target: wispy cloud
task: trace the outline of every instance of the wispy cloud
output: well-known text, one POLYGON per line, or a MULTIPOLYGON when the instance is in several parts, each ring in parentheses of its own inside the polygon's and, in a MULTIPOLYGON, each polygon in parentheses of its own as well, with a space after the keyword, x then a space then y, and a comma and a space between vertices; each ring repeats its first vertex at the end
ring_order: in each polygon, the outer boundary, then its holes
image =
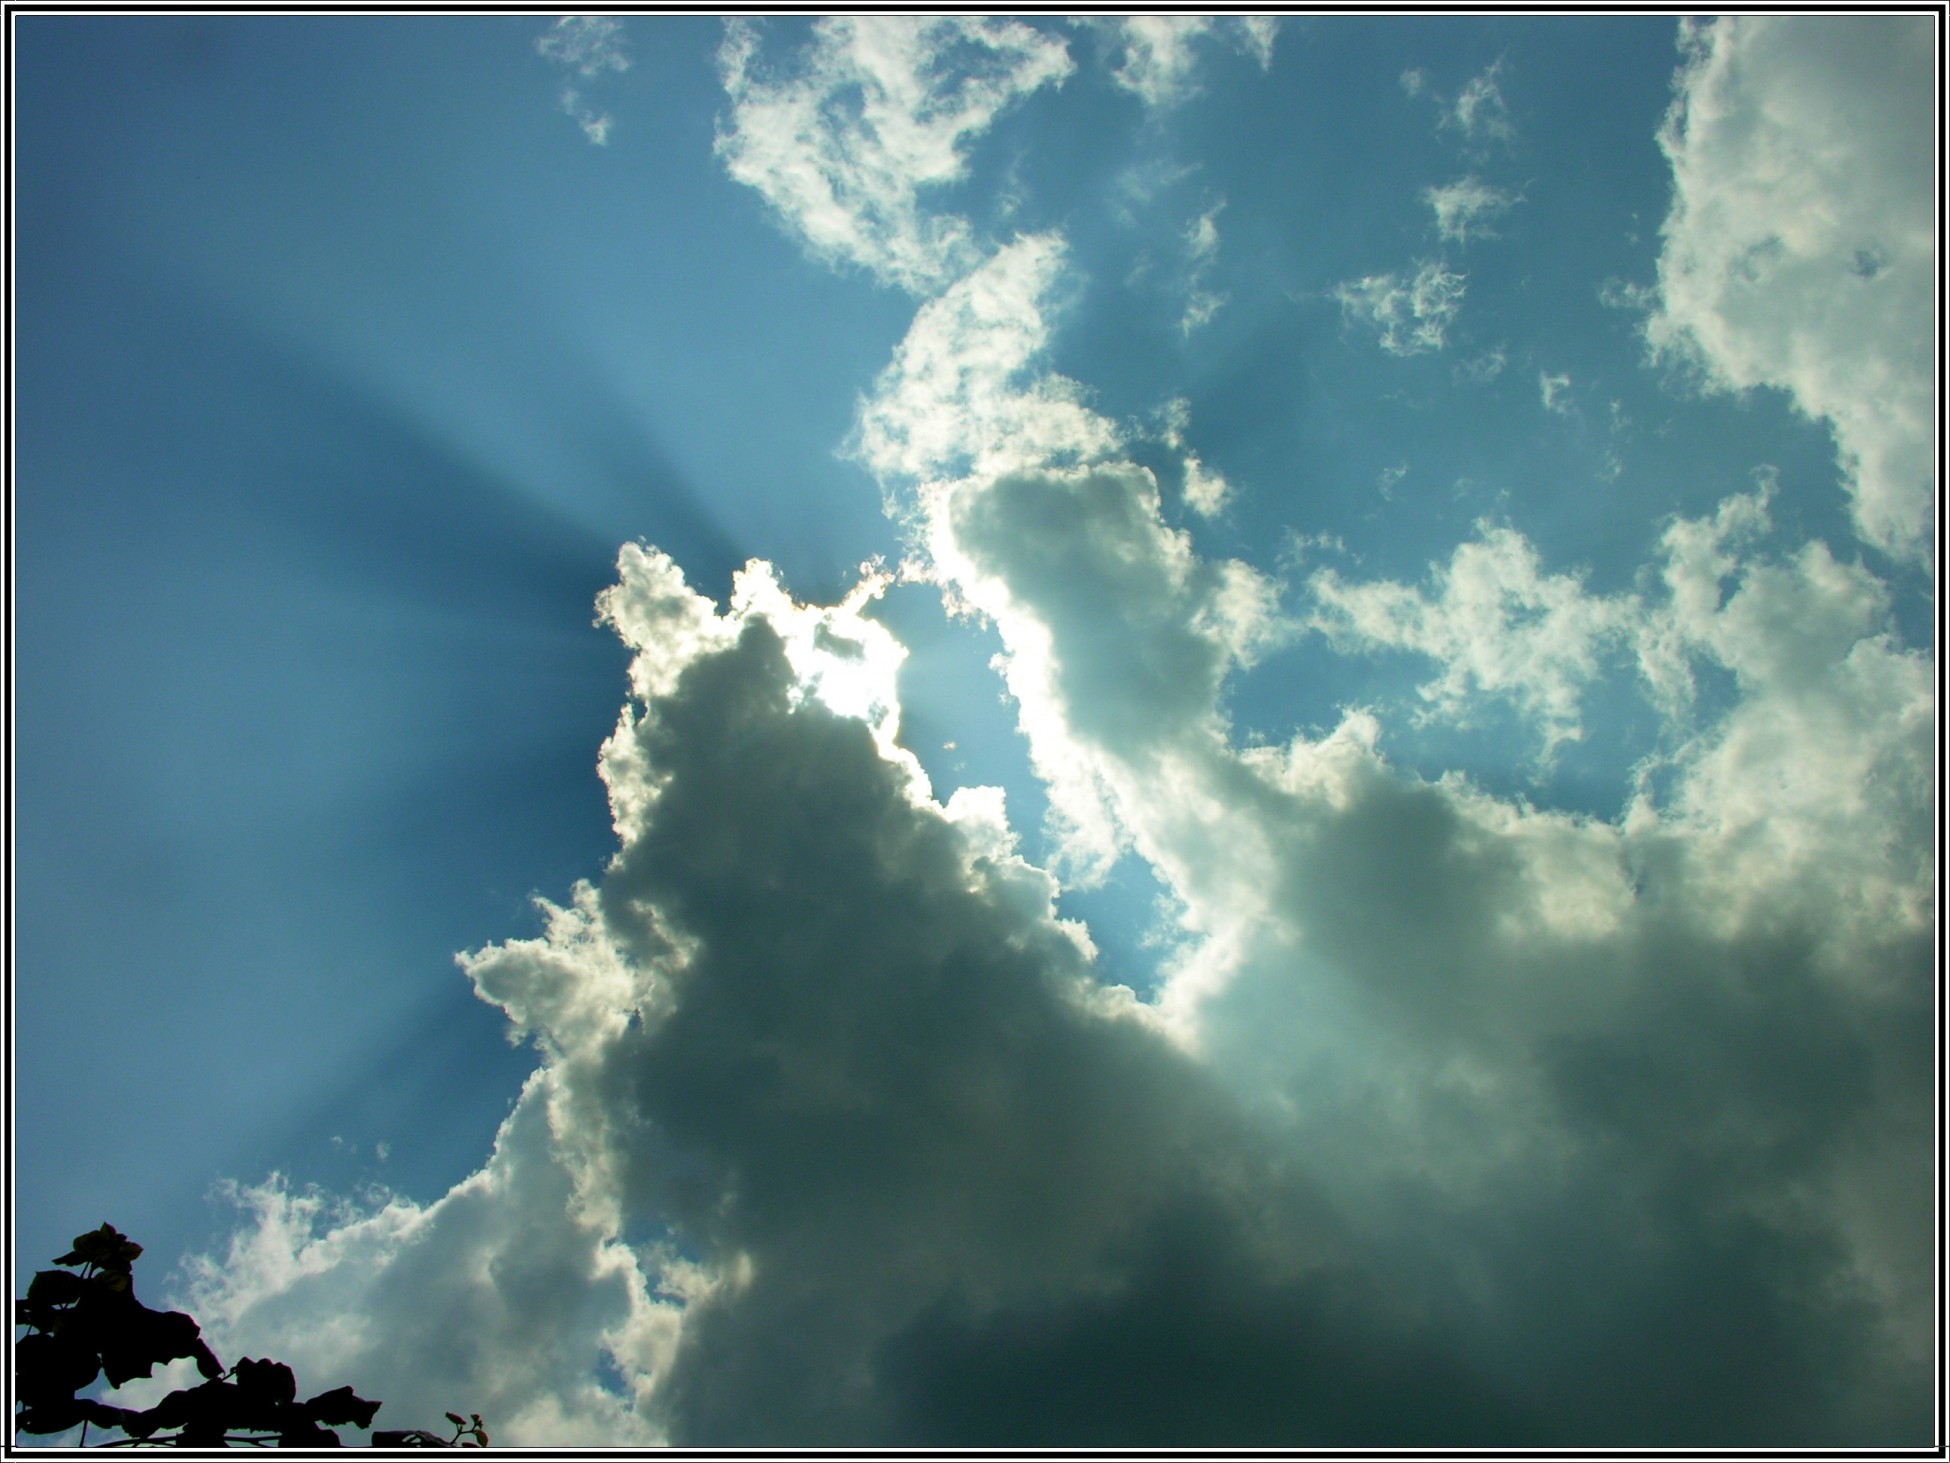
POLYGON ((1546 411, 1561 415, 1569 415, 1573 409, 1567 393, 1572 383, 1570 375, 1562 373, 1556 374, 1540 371, 1538 379, 1541 403, 1546 411))
POLYGON ((1443 240, 1465 243, 1472 237, 1495 237, 1493 222, 1519 201, 1515 196, 1470 176, 1446 185, 1426 189, 1423 198, 1435 214, 1439 235, 1443 240))
POLYGON ((1423 261, 1408 279, 1394 273, 1367 276, 1338 285, 1331 295, 1341 306, 1345 317, 1376 330, 1382 350, 1398 355, 1414 355, 1443 349, 1448 330, 1461 306, 1467 277, 1449 270, 1445 263, 1423 261))
POLYGON ((1206 40, 1221 39, 1257 60, 1262 69, 1270 67, 1278 21, 1272 16, 1230 17, 1171 15, 1139 15, 1108 22, 1121 57, 1112 72, 1116 85, 1140 98, 1149 109, 1165 110, 1183 104, 1198 94, 1198 48, 1206 40))
POLYGON ((1515 137, 1515 129, 1501 86, 1505 62, 1501 57, 1465 85, 1443 112, 1442 125, 1456 128, 1468 141, 1490 140, 1507 143, 1515 137))
POLYGON ((1227 295, 1207 289, 1205 282, 1218 256, 1220 241, 1217 219, 1226 204, 1221 198, 1196 218, 1184 231, 1187 277, 1185 310, 1180 322, 1181 333, 1188 335, 1211 320, 1227 301, 1227 295))
POLYGON ((560 93, 561 108, 574 118, 592 143, 605 146, 614 123, 609 114, 596 112, 585 103, 582 87, 606 74, 629 70, 631 62, 620 22, 607 16, 573 15, 559 18, 535 43, 539 54, 571 74, 560 93))

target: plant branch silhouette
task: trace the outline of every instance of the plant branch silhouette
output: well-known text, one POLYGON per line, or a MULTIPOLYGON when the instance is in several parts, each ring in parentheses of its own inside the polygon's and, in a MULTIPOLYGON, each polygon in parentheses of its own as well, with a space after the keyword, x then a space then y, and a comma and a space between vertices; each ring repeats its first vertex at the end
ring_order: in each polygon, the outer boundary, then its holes
MULTIPOLYGON (((105 1222, 99 1229, 76 1237, 72 1250, 52 1263, 69 1268, 37 1271, 24 1299, 16 1299, 14 1325, 28 1329, 15 1343, 16 1432, 45 1435, 80 1427, 84 1446, 90 1426, 127 1435, 97 1446, 341 1446, 337 1427, 369 1429, 381 1403, 360 1397, 347 1385, 298 1401, 295 1372, 284 1363, 246 1357, 227 1370, 204 1339, 196 1319, 181 1311, 158 1312, 142 1304, 134 1293, 132 1268, 143 1249, 105 1222), (133 1379, 152 1377, 155 1365, 190 1358, 204 1380, 198 1385, 173 1391, 151 1408, 133 1410, 79 1394, 102 1378, 114 1389, 133 1379)), ((447 1415, 455 1430, 451 1439, 418 1429, 372 1434, 375 1447, 486 1447, 489 1438, 479 1415, 447 1415)))

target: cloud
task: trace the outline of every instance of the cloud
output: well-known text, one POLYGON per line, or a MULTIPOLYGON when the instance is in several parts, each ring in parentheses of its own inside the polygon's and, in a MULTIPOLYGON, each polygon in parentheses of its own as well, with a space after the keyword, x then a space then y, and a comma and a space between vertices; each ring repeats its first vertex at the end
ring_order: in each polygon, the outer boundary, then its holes
MULTIPOLYGON (((1663 730, 1610 816, 1505 797, 1391 761, 1385 707, 1347 706, 1333 726, 1241 746, 1226 694, 1299 630, 1272 579, 1166 523, 1158 479, 1050 355, 1070 285, 1064 239, 1046 232, 985 250, 890 179, 891 135, 927 132, 952 173, 965 132, 905 103, 963 95, 922 61, 947 31, 822 21, 799 82, 757 80, 755 32, 733 26, 724 66, 738 115, 725 150, 821 254, 931 293, 861 408, 850 451, 879 478, 912 553, 903 571, 988 623, 1060 846, 1053 870, 1022 858, 999 789, 936 791, 899 739, 899 647, 871 613, 878 571, 837 606, 798 604, 766 565, 747 566, 721 610, 656 549, 628 546, 599 612, 631 649, 630 697, 599 757, 619 844, 602 874, 543 908, 544 930, 464 955, 465 973, 540 1056, 483 1169, 428 1206, 377 1195, 363 1209, 259 1187, 228 1264, 195 1273, 194 1302, 229 1351, 267 1351, 384 1396, 405 1422, 450 1407, 487 1414, 499 1442, 712 1445, 1923 1446, 1932 1432, 1933 663, 1898 637, 1886 584, 1817 542, 1783 542, 1764 486, 1669 523, 1630 591, 1600 596, 1512 529, 1482 526, 1419 586, 1310 575, 1308 618, 1333 654, 1394 647, 1438 662, 1425 706, 1461 717, 1485 694, 1518 707, 1549 747, 1581 731, 1586 688, 1609 669, 1630 673, 1663 730), (1132 856, 1168 890, 1169 938, 1156 1002, 1139 1001, 1055 901, 1132 856), (886 94, 886 127, 820 119, 819 98, 886 94)), ((1463 279, 1428 263, 1336 294, 1398 354, 1441 346, 1463 279)), ((987 118, 1029 73, 1006 73, 956 116, 987 118)), ((1192 468, 1188 406, 1171 404, 1161 439, 1192 468)), ((991 63, 1013 30, 969 42, 991 63)))
POLYGON ((359 1214, 272 1186, 246 1195, 256 1221, 192 1297, 225 1347, 267 1351, 384 1396, 401 1417, 481 1409, 507 1442, 715 1445, 1300 1444, 1902 1440, 1928 1434, 1929 1317, 1929 666, 1890 642, 1874 579, 1812 550, 1756 562, 1738 548, 1766 525, 1758 495, 1670 528, 1662 567, 1683 649, 1729 664, 1748 694, 1728 720, 1673 756, 1674 788, 1613 823, 1527 808, 1390 767, 1368 714, 1282 747, 1232 748, 1217 703, 1241 644, 1223 573, 1163 526, 1142 472, 1113 463, 961 482, 930 501, 938 567, 1001 628, 1030 734, 1088 755, 1123 829, 1183 900, 1180 982, 1225 968, 1193 1008, 1150 1012, 1095 970, 1086 938, 1055 916, 1056 881, 1016 854, 998 793, 934 794, 884 734, 895 666, 865 605, 798 606, 756 565, 718 613, 654 550, 627 549, 604 613, 644 663, 603 759, 621 844, 603 877, 548 914, 545 932, 468 955, 467 973, 543 1053, 483 1171, 428 1207, 392 1200, 359 1214), (823 699, 819 657, 872 668, 851 716, 823 699), (1812 752, 1785 825, 1744 810, 1812 752), (1132 1374, 1171 1380, 1133 1400, 1132 1374))
POLYGON ((1186 436, 1190 426, 1190 405, 1187 399, 1180 397, 1169 400, 1157 414, 1160 429, 1156 439, 1181 454, 1183 496, 1186 507, 1203 517, 1213 517, 1220 513, 1231 499, 1233 488, 1223 475, 1203 462, 1197 454, 1186 447, 1186 436))
POLYGON ((1096 979, 1085 939, 1054 916, 1055 881, 1016 856, 998 796, 977 791, 936 804, 912 759, 824 700, 793 648, 882 633, 852 607, 796 606, 761 565, 741 576, 730 612, 638 613, 688 593, 673 564, 652 550, 626 549, 605 615, 650 663, 636 684, 665 688, 626 710, 603 756, 622 844, 600 881, 548 913, 546 932, 466 956, 475 986, 537 1040, 543 1055, 482 1172, 426 1208, 395 1200, 359 1214, 273 1185, 243 1195, 257 1222, 192 1287, 214 1337, 368 1387, 404 1416, 480 1409, 506 1443, 860 1444, 1085 1436, 1335 1440, 1384 1430, 1414 1389, 1413 1431, 1463 1433, 1521 1418, 1518 1404, 1482 1393, 1471 1366, 1367 1271, 1360 1240, 1126 992, 1096 979), (1104 1361, 1104 1336, 1149 1367, 1183 1356, 1170 1399, 1129 1410, 1127 1371, 1104 1361), (991 1378, 1035 1371, 1061 1385, 998 1400, 991 1378), (670 678, 673 638, 691 658, 670 678))
POLYGON ((813 25, 813 40, 790 73, 761 64, 761 29, 742 18, 728 21, 718 64, 733 111, 716 144, 730 176, 760 191, 788 228, 819 259, 858 265, 884 281, 920 294, 934 291, 971 267, 982 257, 965 219, 923 208, 922 198, 963 177, 968 146, 1011 104, 1047 85, 1059 85, 1074 69, 1062 40, 1016 21, 971 17, 825 17, 813 25))
POLYGON ((1198 94, 1196 42, 1219 36, 1255 59, 1263 69, 1270 68, 1278 20, 1270 16, 1230 17, 1168 15, 1127 16, 1108 23, 1122 56, 1112 73, 1117 86, 1139 97, 1148 109, 1165 110, 1181 105, 1198 94))
POLYGON ((1390 1275, 1498 1358, 1485 1394, 1544 1399, 1547 1435, 1581 1440, 1924 1436, 1929 1388, 1929 1040, 1912 1026, 1929 1009, 1930 658, 1899 646, 1878 581, 1814 545, 1765 556, 1766 495, 1738 495, 1706 518, 1671 523, 1641 591, 1596 597, 1511 531, 1485 531, 1421 592, 1318 577, 1347 640, 1415 648, 1444 664, 1428 701, 1461 712, 1482 693, 1510 698, 1552 744, 1581 730, 1581 692, 1602 673, 1634 670, 1671 731, 1612 821, 1488 796, 1457 775, 1430 782, 1389 764, 1371 711, 1283 747, 1234 747, 1223 707, 1224 685, 1285 632, 1268 587, 1243 566, 1205 561, 1159 519, 1156 487, 1107 440, 1098 462, 1026 463, 911 487, 930 574, 1001 633, 1002 669, 1071 858, 1086 875, 1126 849, 1145 860, 1176 901, 1179 944, 1167 962, 1157 1012, 1385 1251, 1390 1275), (1733 677, 1735 703, 1707 721, 1682 688, 1709 666, 1733 677), (1792 787, 1777 824, 1765 810, 1768 786, 1792 787))
MULTIPOLYGON (((620 22, 606 16, 574 15, 560 17, 535 43, 538 53, 585 83, 601 78, 606 73, 627 71, 631 64, 620 22)), ((560 95, 561 108, 576 120, 590 141, 597 145, 606 145, 614 119, 594 111, 584 104, 582 91, 574 79, 566 82, 560 95)))
POLYGON ((1052 300, 1068 252, 1058 235, 1029 235, 1012 242, 921 308, 866 403, 855 432, 855 451, 863 462, 882 478, 933 478, 968 472, 997 473, 1019 464, 1081 459, 1104 453, 1122 439, 1117 425, 1088 407, 1081 385, 1039 367, 1049 337, 1052 300))
MULTIPOLYGON (((1820 550, 1741 568, 1742 584, 1689 644, 1736 668, 1739 710, 1669 755, 1666 788, 1616 823, 1494 799, 1455 777, 1429 783, 1387 764, 1375 716, 1353 711, 1327 736, 1241 751, 1230 745, 1219 696, 1241 642, 1211 633, 1213 576, 1157 520, 1142 476, 1109 463, 933 489, 928 517, 936 572, 997 624, 1023 729, 1059 808, 1097 807, 1092 831, 1144 857, 1178 902, 1181 946, 1168 965, 1159 1013, 1228 1081, 1389 1255, 1390 1274, 1498 1357, 1484 1394, 1547 1399, 1549 1436, 1594 1439, 1923 1436, 1929 1388, 1928 1038, 1907 1029, 1929 1006, 1928 661, 1890 641, 1865 575, 1837 574, 1820 550), (1741 808, 1870 686, 1844 759, 1817 762, 1834 779, 1777 837, 1741 808), (1814 643, 1808 684, 1793 691, 1741 669, 1814 643), (1821 847, 1848 849, 1817 892, 1821 847)), ((1570 577, 1544 574, 1518 541, 1492 539, 1433 595, 1386 624, 1437 640, 1464 672, 1524 701, 1557 733, 1575 716, 1575 690, 1601 650, 1623 657, 1683 616, 1670 605, 1592 598, 1570 577)), ((1679 554, 1699 526, 1676 525, 1669 568, 1699 609, 1679 554)))
POLYGON ((1461 372, 1477 384, 1485 384, 1496 379, 1508 364, 1507 350, 1500 344, 1461 363, 1461 372))
POLYGON ((1659 138, 1673 170, 1673 202, 1662 231, 1656 303, 1645 329, 1655 351, 1694 363, 1710 386, 1726 391, 1778 386, 1808 415, 1827 423, 1835 435, 1857 530, 1864 541, 1895 555, 1921 560, 1928 552, 1934 490, 1932 332, 1937 271, 1933 199, 1934 25, 1925 17, 1751 16, 1684 28, 1676 99, 1659 138))
POLYGON ((1184 240, 1187 262, 1187 305, 1180 323, 1181 334, 1188 335, 1208 322, 1226 302, 1227 296, 1206 289, 1204 282, 1217 258, 1220 241, 1217 219, 1226 202, 1221 198, 1197 217, 1184 231, 1184 240))
POLYGON ((1338 285, 1333 292, 1346 317, 1376 329, 1382 349, 1395 355, 1412 355, 1440 350, 1446 344, 1446 333, 1461 305, 1467 277, 1450 271, 1442 261, 1420 263, 1414 276, 1406 280, 1394 273, 1367 276, 1338 285))
POLYGON ((1435 214, 1441 240, 1466 243, 1473 233, 1478 238, 1495 237, 1491 221, 1508 211, 1518 199, 1470 175, 1447 185, 1426 189, 1423 196, 1435 214))
POLYGON ((1513 530, 1480 524, 1481 539, 1458 546, 1449 565, 1433 567, 1428 592, 1389 582, 1350 584, 1329 568, 1309 578, 1313 625, 1346 649, 1396 648, 1418 652, 1444 662, 1444 675, 1420 688, 1422 698, 1447 716, 1467 715, 1483 697, 1507 698, 1541 727, 1546 759, 1562 741, 1581 739, 1580 692, 1598 673, 1605 644, 1625 631, 1630 602, 1590 597, 1575 576, 1545 574, 1531 545, 1513 530))
POLYGON ((1572 382, 1568 373, 1552 374, 1540 370, 1538 379, 1541 403, 1546 411, 1560 415, 1569 415, 1573 409, 1567 395, 1572 382))
POLYGON ((1440 120, 1442 126, 1456 128, 1469 142, 1484 139, 1508 143, 1515 138, 1515 130, 1500 83, 1504 67, 1504 59, 1500 58, 1469 81, 1445 109, 1440 120))

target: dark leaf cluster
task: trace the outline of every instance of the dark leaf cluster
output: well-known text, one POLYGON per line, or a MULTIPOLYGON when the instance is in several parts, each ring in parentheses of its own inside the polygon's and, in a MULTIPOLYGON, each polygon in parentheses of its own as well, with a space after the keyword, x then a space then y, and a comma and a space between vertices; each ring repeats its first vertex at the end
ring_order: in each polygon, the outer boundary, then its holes
MULTIPOLYGON (((369 1429, 380 1405, 343 1386, 299 1402, 293 1369, 279 1362, 246 1358, 227 1371, 201 1336, 199 1324, 185 1312, 158 1312, 141 1304, 134 1292, 131 1266, 143 1250, 107 1224, 75 1239, 73 1249, 53 1262, 66 1269, 39 1271, 15 1306, 15 1325, 29 1332, 15 1341, 16 1431, 46 1435, 88 1426, 121 1431, 126 1442, 215 1447, 237 1443, 305 1447, 339 1447, 338 1426, 369 1429), (148 1410, 124 1408, 78 1394, 104 1378, 111 1387, 152 1376, 155 1365, 191 1358, 204 1381, 172 1392, 148 1410)), ((419 1431, 374 1434, 375 1444, 403 1446, 485 1446, 488 1438, 477 1413, 469 1423, 449 1412, 457 1432, 449 1440, 419 1431)))

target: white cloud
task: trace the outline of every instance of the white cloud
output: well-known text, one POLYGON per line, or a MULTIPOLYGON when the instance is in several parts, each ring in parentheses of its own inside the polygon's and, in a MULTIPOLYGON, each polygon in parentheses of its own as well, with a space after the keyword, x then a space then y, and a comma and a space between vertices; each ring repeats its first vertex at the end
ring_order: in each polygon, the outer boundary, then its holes
POLYGON ((1541 403, 1546 411, 1561 415, 1569 415, 1573 409, 1567 394, 1572 382, 1568 373, 1552 374, 1539 370, 1539 390, 1541 403))
POLYGON ((1928 830, 1935 707, 1929 656, 1902 648, 1891 630, 1888 589, 1859 564, 1842 563, 1818 540, 1780 561, 1743 562, 1735 548, 1766 528, 1768 489, 1728 499, 1711 519, 1677 521, 1665 534, 1662 574, 1671 609, 1639 627, 1635 645, 1645 679, 1669 705, 1687 706, 1695 685, 1686 657, 1699 657, 1733 672, 1742 696, 1715 729, 1687 743, 1674 758, 1681 772, 1668 815, 1694 838, 1704 908, 1728 923, 1768 917, 1768 900, 1785 898, 1830 906, 1821 942, 1846 949, 1880 929, 1922 928, 1932 916, 1928 830), (1831 902, 1830 881, 1854 897, 1831 902))
POLYGON ((1184 495, 1187 506, 1202 516, 1211 517, 1220 512, 1231 497, 1232 488, 1223 475, 1205 465, 1196 454, 1188 454, 1184 460, 1184 495))
POLYGON ((444 1411, 481 1412, 502 1446, 653 1445, 662 1435, 597 1380, 607 1365, 634 1379, 665 1363, 675 1332, 675 1311, 649 1295, 633 1255, 575 1218, 572 1174, 551 1150, 551 1109, 561 1093, 560 1077, 544 1071, 532 1079, 500 1132, 489 1164, 430 1206, 395 1198, 364 1207, 291 1191, 278 1179, 235 1196, 248 1217, 222 1261, 192 1265, 185 1300, 223 1358, 270 1354, 293 1366, 301 1378, 328 1378, 382 1401, 379 1427, 437 1427, 444 1411))
POLYGON ((1423 196, 1435 214, 1439 235, 1442 240, 1466 243, 1471 236, 1482 238, 1496 236, 1491 222, 1506 212, 1519 200, 1513 195, 1487 184, 1471 175, 1446 185, 1426 189, 1423 196))
MULTIPOLYGON (((536 50, 543 56, 586 84, 608 73, 628 71, 631 62, 620 22, 606 16, 572 15, 558 18, 548 31, 536 41, 536 50)), ((562 109, 574 118, 592 143, 605 146, 614 120, 606 114, 597 113, 585 104, 581 87, 573 79, 565 84, 559 98, 562 109)))
POLYGON ((1046 315, 1067 251, 1059 236, 1034 234, 1012 242, 920 310, 865 406, 856 433, 856 452, 881 477, 935 478, 969 471, 991 475, 1022 464, 1085 459, 1106 452, 1121 439, 1117 426, 1091 409, 1079 384, 1038 369, 1051 332, 1046 315))
POLYGON ((1117 85, 1140 98, 1149 109, 1167 109, 1183 104, 1198 93, 1196 42, 1219 36, 1258 61, 1263 70, 1271 65, 1277 18, 1269 16, 1231 17, 1176 15, 1136 15, 1109 22, 1122 56, 1112 73, 1117 85))
POLYGON ((1500 376, 1508 363, 1507 349, 1501 344, 1463 362, 1460 371, 1479 384, 1486 384, 1500 376))
POLYGON ((1405 280, 1395 273, 1368 276, 1338 285, 1332 293, 1346 317, 1376 329, 1382 349, 1392 354, 1411 355, 1441 350, 1446 342, 1446 331, 1461 307, 1467 277, 1448 270, 1444 262, 1422 262, 1413 277, 1405 280))
POLYGON ((1631 602, 1590 597, 1574 576, 1546 574, 1529 542, 1510 529, 1479 525, 1482 538, 1458 547, 1449 565, 1433 566, 1429 592, 1390 582, 1351 585, 1329 568, 1309 577, 1314 626, 1348 649, 1395 648, 1418 652, 1444 662, 1444 675, 1420 688, 1420 695, 1448 716, 1465 715, 1483 695, 1508 699, 1540 724, 1547 758, 1562 741, 1581 739, 1580 694, 1598 672, 1605 645, 1625 631, 1631 602))
POLYGON ((1515 137, 1515 129, 1499 83, 1505 62, 1500 58, 1465 85, 1442 115, 1442 125, 1457 128, 1467 140, 1488 139, 1507 143, 1515 137))
POLYGON ((760 27, 741 19, 729 20, 718 60, 733 113, 716 146, 732 177, 757 189, 817 258, 861 266, 883 280, 920 293, 936 291, 982 258, 965 219, 923 208, 923 196, 963 177, 968 146, 1011 104, 1047 85, 1061 84, 1074 67, 1061 40, 1019 22, 985 17, 858 16, 821 18, 794 74, 776 74, 760 60, 760 27))
POLYGON ((1774 385, 1834 431, 1859 535, 1869 544, 1912 559, 1927 556, 1935 485, 1933 335, 1937 271, 1934 196, 1935 26, 1926 16, 1737 16, 1682 32, 1687 55, 1661 142, 1673 169, 1675 196, 1663 228, 1656 307, 1645 327, 1654 349, 1695 361, 1711 384, 1727 391, 1774 385))
POLYGON ((1221 198, 1197 217, 1184 231, 1187 279, 1187 304, 1180 323, 1181 333, 1188 335, 1208 322, 1226 302, 1227 297, 1206 288, 1204 282, 1217 258, 1220 241, 1217 219, 1226 202, 1221 198))

